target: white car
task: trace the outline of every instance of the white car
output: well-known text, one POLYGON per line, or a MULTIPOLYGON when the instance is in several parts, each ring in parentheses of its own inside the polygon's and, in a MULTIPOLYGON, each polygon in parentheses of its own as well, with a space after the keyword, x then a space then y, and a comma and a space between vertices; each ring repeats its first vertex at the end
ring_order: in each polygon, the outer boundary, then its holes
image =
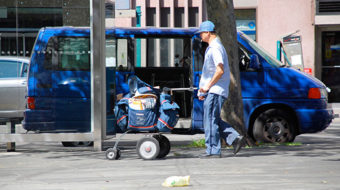
POLYGON ((23 119, 23 115, 25 108, 26 103, 25 99, 27 88, 27 71, 29 63, 29 58, 24 57, 4 56, 0 56, 0 121, 12 120, 16 120, 15 119, 19 121, 23 119))

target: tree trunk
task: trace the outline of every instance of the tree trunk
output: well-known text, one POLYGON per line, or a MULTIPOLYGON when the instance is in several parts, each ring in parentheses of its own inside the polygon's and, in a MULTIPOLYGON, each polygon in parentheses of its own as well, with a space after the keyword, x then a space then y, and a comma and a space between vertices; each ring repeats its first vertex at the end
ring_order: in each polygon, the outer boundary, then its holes
MULTIPOLYGON (((241 134, 248 137, 245 127, 243 117, 243 105, 241 91, 240 76, 239 65, 238 48, 236 28, 234 12, 233 0, 206 0, 206 4, 208 17, 208 20, 212 21, 215 25, 215 28, 218 35, 227 52, 228 56, 230 71, 230 78, 229 95, 227 100, 222 107, 221 118, 235 128, 241 134)), ((248 144, 253 144, 253 142, 248 138, 248 144)))

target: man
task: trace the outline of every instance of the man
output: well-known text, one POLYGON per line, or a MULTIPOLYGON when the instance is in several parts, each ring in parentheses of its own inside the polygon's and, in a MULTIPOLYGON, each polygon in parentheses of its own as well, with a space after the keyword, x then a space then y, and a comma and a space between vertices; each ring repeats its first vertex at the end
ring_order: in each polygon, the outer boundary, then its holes
POLYGON ((198 95, 199 100, 204 100, 204 119, 203 117, 205 135, 206 153, 200 157, 203 158, 214 158, 221 157, 221 144, 220 137, 224 138, 228 144, 234 146, 234 155, 240 150, 244 143, 244 138, 234 129, 228 124, 221 119, 220 115, 222 106, 228 96, 230 79, 230 73, 227 54, 225 49, 216 34, 214 24, 210 21, 206 21, 201 24, 198 32, 203 42, 209 43, 209 45, 205 52, 204 62, 201 79, 200 79, 198 95))

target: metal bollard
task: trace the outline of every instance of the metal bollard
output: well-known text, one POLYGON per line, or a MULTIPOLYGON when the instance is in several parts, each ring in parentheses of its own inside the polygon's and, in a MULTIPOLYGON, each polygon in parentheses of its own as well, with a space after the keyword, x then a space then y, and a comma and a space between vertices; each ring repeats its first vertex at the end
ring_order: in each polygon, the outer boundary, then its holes
MULTIPOLYGON (((15 121, 10 121, 6 122, 7 130, 8 128, 8 133, 14 134, 15 132, 15 121)), ((14 152, 15 150, 15 142, 7 142, 7 152, 14 152)))

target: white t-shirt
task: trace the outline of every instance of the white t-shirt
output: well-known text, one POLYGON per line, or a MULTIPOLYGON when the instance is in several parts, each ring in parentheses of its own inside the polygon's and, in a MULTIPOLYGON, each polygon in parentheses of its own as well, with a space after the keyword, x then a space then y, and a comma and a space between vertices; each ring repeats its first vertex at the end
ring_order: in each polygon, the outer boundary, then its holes
MULTIPOLYGON (((212 93, 217 94, 223 96, 227 98, 228 97, 230 78, 230 71, 228 61, 228 57, 226 51, 221 42, 219 38, 215 38, 209 45, 207 49, 206 48, 204 63, 202 71, 202 73, 199 85, 200 88, 204 87, 206 84, 210 82, 216 71, 216 68, 219 63, 223 64, 224 69, 224 73, 218 81, 209 89, 209 93, 212 93)), ((198 96, 201 96, 205 94, 203 94, 199 92, 198 91, 198 96)))

